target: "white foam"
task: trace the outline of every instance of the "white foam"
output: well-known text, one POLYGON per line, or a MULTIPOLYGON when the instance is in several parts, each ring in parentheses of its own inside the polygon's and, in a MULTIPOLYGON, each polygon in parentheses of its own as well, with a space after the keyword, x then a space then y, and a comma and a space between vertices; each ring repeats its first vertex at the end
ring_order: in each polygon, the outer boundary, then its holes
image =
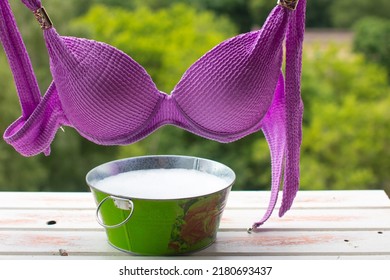
POLYGON ((95 188, 103 192, 115 195, 135 198, 152 199, 172 199, 194 197, 213 193, 221 190, 228 186, 229 182, 224 179, 211 174, 206 173, 195 170, 181 169, 155 169, 131 171, 108 177, 96 183, 95 188))

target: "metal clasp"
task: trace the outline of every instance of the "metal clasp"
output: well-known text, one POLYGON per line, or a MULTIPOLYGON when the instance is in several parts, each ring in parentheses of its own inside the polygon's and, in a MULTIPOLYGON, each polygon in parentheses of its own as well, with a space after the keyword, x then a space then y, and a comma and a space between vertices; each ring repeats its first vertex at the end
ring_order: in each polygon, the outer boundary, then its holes
POLYGON ((42 7, 36 10, 32 12, 40 25, 42 30, 46 30, 51 28, 52 27, 52 23, 44 7, 42 7))
POLYGON ((299 1, 300 0, 278 0, 277 4, 291 10, 295 10, 299 1))

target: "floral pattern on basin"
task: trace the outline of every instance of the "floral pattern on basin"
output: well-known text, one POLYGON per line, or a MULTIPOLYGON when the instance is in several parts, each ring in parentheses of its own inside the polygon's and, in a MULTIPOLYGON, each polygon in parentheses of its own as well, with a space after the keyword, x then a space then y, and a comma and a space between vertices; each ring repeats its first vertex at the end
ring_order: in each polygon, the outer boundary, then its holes
POLYGON ((201 249, 211 243, 215 239, 221 215, 226 202, 227 191, 223 191, 210 196, 195 198, 180 205, 182 214, 178 215, 175 222, 172 227, 171 238, 168 247, 175 252, 179 253, 191 250, 201 249))

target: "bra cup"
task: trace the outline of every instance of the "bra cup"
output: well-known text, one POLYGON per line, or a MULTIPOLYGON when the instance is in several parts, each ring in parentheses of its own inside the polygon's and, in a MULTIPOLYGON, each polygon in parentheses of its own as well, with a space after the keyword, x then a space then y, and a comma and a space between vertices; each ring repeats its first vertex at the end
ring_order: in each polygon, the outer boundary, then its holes
POLYGON ((109 45, 91 40, 69 37, 61 37, 57 35, 47 41, 51 62, 51 69, 59 94, 63 109, 70 123, 85 137, 97 143, 104 144, 114 144, 124 137, 129 137, 142 127, 149 120, 161 98, 160 94, 147 72, 136 62, 124 53, 109 45), (53 51, 53 44, 56 48, 59 43, 68 53, 67 57, 58 47, 58 52, 53 51), (54 39, 58 42, 53 43, 54 39))
POLYGON ((282 60, 282 46, 286 22, 282 13, 280 18, 276 18, 271 28, 256 31, 240 35, 223 42, 207 53, 185 72, 181 80, 172 92, 179 108, 190 121, 203 128, 218 134, 234 134, 247 130, 259 123, 266 113, 271 104, 281 68, 282 60))

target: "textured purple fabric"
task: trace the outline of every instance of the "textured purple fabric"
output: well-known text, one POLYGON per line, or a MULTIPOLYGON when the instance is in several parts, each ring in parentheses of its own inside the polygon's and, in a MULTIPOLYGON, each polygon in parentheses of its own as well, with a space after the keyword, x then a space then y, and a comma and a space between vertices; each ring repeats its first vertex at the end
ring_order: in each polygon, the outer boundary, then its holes
MULTIPOLYGON (((41 97, 29 58, 7 1, 0 0, 0 37, 14 75, 23 114, 4 132, 4 140, 25 156, 31 156, 43 152, 49 154, 51 143, 59 126, 72 126, 84 137, 98 144, 107 145, 126 145, 142 139, 164 124, 174 125, 206 138, 222 142, 231 142, 260 130, 264 133, 271 151, 272 176, 271 197, 269 207, 263 218, 252 226, 257 228, 268 219, 275 206, 284 170, 283 199, 279 214, 283 215, 291 206, 299 186, 299 161, 303 107, 300 92, 301 62, 306 0, 300 0, 295 12, 278 5, 271 12, 262 29, 236 36, 221 43, 204 55, 187 70, 170 95, 160 92, 145 69, 125 53, 107 44, 86 39, 60 36, 53 27, 43 31, 48 51, 53 81, 45 95, 41 97), (286 38, 286 81, 282 75, 283 47, 286 38)), ((22 0, 27 7, 34 11, 42 6, 39 0, 22 0)))
POLYGON ((42 5, 40 0, 21 0, 26 6, 27 7, 31 10, 34 10, 32 11, 39 9, 42 5))

